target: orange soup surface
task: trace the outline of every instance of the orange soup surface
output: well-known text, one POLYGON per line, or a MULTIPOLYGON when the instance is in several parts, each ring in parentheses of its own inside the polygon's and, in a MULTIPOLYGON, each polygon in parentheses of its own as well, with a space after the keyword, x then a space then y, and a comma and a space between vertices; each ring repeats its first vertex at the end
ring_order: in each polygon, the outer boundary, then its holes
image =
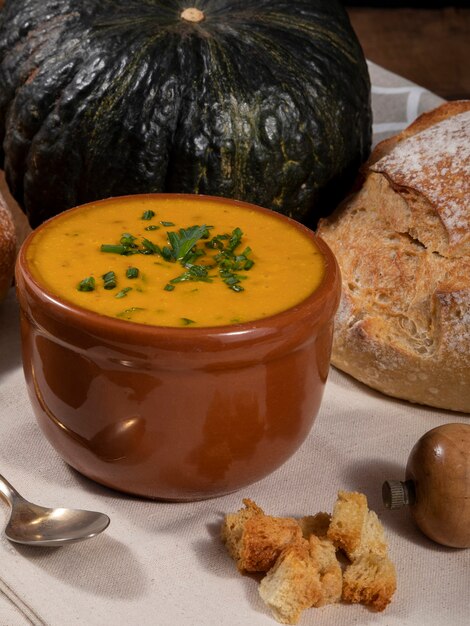
POLYGON ((274 214, 253 210, 242 205, 231 205, 208 198, 133 196, 97 202, 62 214, 37 231, 27 250, 28 263, 36 280, 50 291, 71 303, 104 315, 151 325, 176 327, 215 326, 247 322, 275 314, 294 306, 309 296, 321 283, 324 273, 324 258, 311 238, 274 214))

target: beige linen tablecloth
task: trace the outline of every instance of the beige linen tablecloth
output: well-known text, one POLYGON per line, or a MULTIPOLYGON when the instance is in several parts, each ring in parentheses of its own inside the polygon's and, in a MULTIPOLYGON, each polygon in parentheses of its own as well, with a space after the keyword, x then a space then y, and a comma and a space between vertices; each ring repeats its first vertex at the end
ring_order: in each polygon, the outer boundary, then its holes
MULTIPOLYGON (((80 476, 60 459, 40 432, 34 420, 22 376, 16 302, 13 291, 0 310, 0 471, 28 498, 48 506, 68 506, 101 510, 111 516, 111 525, 105 533, 93 540, 56 549, 38 549, 10 544, 3 536, 0 541, 0 626, 46 625, 51 626, 100 626, 115 625, 148 626, 243 625, 256 626, 276 624, 258 595, 258 584, 253 578, 239 575, 218 537, 222 514, 240 508, 242 497, 251 497, 269 513, 286 516, 300 516, 322 510, 331 511, 338 489, 363 491, 385 525, 398 576, 398 589, 391 605, 382 613, 372 613, 362 606, 335 605, 305 611, 301 625, 343 626, 352 625, 462 626, 470 623, 470 551, 447 549, 428 540, 414 526, 407 511, 384 511, 380 496, 383 479, 402 478, 410 449, 424 432, 443 423, 465 421, 467 416, 415 406, 379 395, 335 370, 331 372, 321 410, 310 436, 294 457, 274 474, 237 494, 202 502, 178 504, 147 501, 115 493, 80 476)), ((440 103, 434 95, 370 64, 373 87, 374 128, 376 141, 401 129, 419 113, 440 103)), ((8 512, 5 505, 0 521, 6 521, 8 512)))

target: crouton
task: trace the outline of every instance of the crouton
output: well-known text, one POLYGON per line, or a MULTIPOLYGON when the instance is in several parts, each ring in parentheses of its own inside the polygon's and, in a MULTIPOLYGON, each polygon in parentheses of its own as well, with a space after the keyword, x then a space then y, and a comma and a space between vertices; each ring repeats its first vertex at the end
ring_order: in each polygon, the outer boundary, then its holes
POLYGON ((383 611, 390 602, 396 589, 396 574, 394 565, 387 556, 382 556, 372 553, 368 553, 359 557, 350 564, 345 570, 343 580, 344 580, 342 597, 346 602, 355 603, 361 603, 369 606, 377 611, 383 611))
POLYGON ((221 531, 222 538, 231 556, 236 562, 238 569, 242 572, 266 572, 272 567, 283 548, 289 544, 302 539, 302 531, 297 521, 291 518, 274 517, 265 515, 261 508, 250 500, 244 500, 245 508, 235 513, 226 515, 221 531))
POLYGON ((327 537, 333 542, 335 546, 343 550, 351 561, 364 554, 371 553, 381 556, 387 555, 387 543, 385 539, 383 528, 375 512, 369 511, 366 496, 360 493, 340 491, 338 497, 327 533, 327 537))

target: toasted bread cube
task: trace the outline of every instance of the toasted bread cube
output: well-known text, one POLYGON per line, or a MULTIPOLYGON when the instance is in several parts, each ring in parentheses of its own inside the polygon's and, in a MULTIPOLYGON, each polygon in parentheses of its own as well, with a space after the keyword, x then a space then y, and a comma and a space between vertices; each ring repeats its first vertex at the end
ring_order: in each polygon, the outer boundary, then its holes
POLYGON ((322 591, 317 569, 311 557, 308 542, 303 540, 289 545, 283 549, 274 566, 261 581, 259 591, 261 597, 271 610, 274 617, 278 622, 285 624, 295 624, 299 621, 302 611, 314 605, 322 596, 322 591))
POLYGON ((340 601, 342 593, 342 570, 336 558, 336 549, 329 540, 320 538, 312 534, 308 541, 303 539, 284 548, 274 566, 261 582, 259 591, 262 598, 270 608, 276 620, 282 623, 293 624, 297 623, 303 610, 312 606, 317 607, 340 601))
POLYGON ((342 597, 346 602, 355 603, 361 603, 369 606, 377 611, 383 611, 391 600, 396 588, 396 576, 395 567, 388 557, 370 553, 361 556, 346 568, 343 578, 343 592, 342 597))
POLYGON ((351 561, 364 554, 371 553, 381 556, 385 556, 387 552, 387 544, 382 526, 375 512, 369 511, 366 496, 360 493, 340 491, 334 507, 332 518, 326 535, 336 546, 344 551, 351 561))
POLYGON ((251 518, 258 515, 264 515, 263 510, 250 499, 243 499, 244 508, 234 513, 229 513, 225 515, 221 530, 221 537, 233 559, 238 562, 240 558, 240 551, 241 541, 246 521, 251 518))
POLYGON ((302 538, 302 531, 295 519, 267 516, 252 500, 244 500, 245 508, 236 513, 226 514, 221 533, 222 539, 240 571, 253 572, 266 572, 273 566, 282 549, 287 545, 302 538))
POLYGON ((309 550, 312 561, 318 573, 321 589, 321 596, 314 602, 313 606, 318 607, 338 602, 341 598, 342 594, 343 579, 341 567, 336 556, 336 548, 329 540, 318 537, 313 533, 309 538, 309 550))
POLYGON ((315 535, 322 538, 326 538, 331 519, 331 515, 324 512, 320 512, 316 514, 304 517, 299 520, 299 524, 301 527, 304 538, 309 539, 310 535, 314 534, 315 535))

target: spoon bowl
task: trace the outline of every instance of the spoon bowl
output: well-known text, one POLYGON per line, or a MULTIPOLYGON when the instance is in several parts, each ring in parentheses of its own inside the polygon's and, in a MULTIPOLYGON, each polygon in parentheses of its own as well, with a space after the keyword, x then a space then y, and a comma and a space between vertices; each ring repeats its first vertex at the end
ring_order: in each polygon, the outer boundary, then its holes
POLYGON ((109 517, 103 513, 85 510, 62 508, 47 508, 27 501, 20 495, 4 477, 0 475, 0 495, 11 505, 11 515, 4 532, 6 537, 13 542, 44 547, 57 547, 67 543, 73 543, 94 537, 106 529, 110 522, 109 517))

